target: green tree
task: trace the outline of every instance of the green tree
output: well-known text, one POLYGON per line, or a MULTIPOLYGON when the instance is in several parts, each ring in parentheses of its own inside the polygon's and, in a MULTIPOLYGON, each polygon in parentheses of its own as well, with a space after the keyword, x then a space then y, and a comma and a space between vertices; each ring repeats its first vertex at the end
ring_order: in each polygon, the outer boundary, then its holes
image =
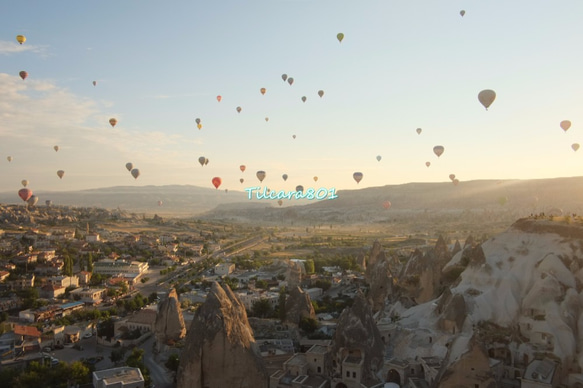
POLYGON ((178 354, 171 354, 165 364, 166 368, 174 372, 177 372, 180 360, 178 354))
POLYGON ((268 299, 262 298, 252 303, 251 315, 256 317, 263 318, 267 318, 272 316, 273 310, 271 303, 268 299))
POLYGON ((307 259, 304 263, 304 264, 306 271, 307 274, 311 274, 315 273, 315 264, 313 259, 307 259))
POLYGON ((278 314, 279 318, 281 322, 284 322, 286 317, 286 300, 287 298, 286 291, 285 287, 281 287, 279 293, 278 314))
POLYGON ((319 326, 319 324, 317 320, 313 318, 307 317, 302 317, 300 320, 299 324, 299 328, 308 334, 310 334, 317 330, 319 326))
POLYGON ((260 279, 255 282, 255 287, 258 288, 262 289, 266 289, 268 288, 268 284, 266 280, 260 279))
POLYGON ((91 253, 89 253, 87 260, 87 271, 92 273, 93 271, 93 258, 91 253))

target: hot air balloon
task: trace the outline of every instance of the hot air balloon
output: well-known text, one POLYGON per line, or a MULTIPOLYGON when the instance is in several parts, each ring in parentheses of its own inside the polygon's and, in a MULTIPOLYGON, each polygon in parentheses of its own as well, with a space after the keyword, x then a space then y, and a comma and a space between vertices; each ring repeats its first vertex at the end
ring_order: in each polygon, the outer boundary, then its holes
POLYGON ((354 180, 358 183, 357 184, 361 181, 363 177, 363 173, 359 172, 354 172, 353 176, 354 180))
POLYGON ((292 77, 289 77, 287 80, 288 84, 291 86, 293 84, 294 80, 292 77))
POLYGON ((260 91, 263 96, 266 92, 266 88, 261 88, 260 91))
POLYGON ((38 201, 38 197, 36 195, 32 195, 27 201, 27 205, 30 207, 31 207, 35 206, 38 201))
POLYGON ((463 17, 465 14, 465 10, 460 10, 460 15, 463 17))
POLYGON ((92 82, 93 86, 96 86, 97 82, 98 81, 94 81, 92 82))
POLYGON ((496 97, 496 93, 492 90, 482 90, 478 95, 479 102, 486 108, 486 111, 489 107, 494 101, 496 97))
POLYGON ((200 130, 202 128, 202 124, 197 124, 197 128, 200 130))
POLYGON ((296 192, 302 192, 304 191, 304 187, 302 185, 298 185, 297 187, 296 185, 296 192))
POLYGON ((23 80, 24 80, 28 77, 28 73, 25 71, 20 71, 19 74, 22 79, 23 80))
POLYGON ((577 151, 580 147, 581 146, 577 143, 575 143, 571 145, 571 148, 575 151, 577 151))
POLYGON ((58 152, 59 148, 59 147, 60 146, 56 145, 52 148, 54 148, 55 152, 58 152))
POLYGON ((117 123, 117 119, 113 118, 111 118, 110 117, 109 122, 112 127, 116 127, 115 126, 117 123))
POLYGON ((241 172, 244 172, 246 168, 246 166, 244 165, 240 165, 240 168, 241 172))
POLYGON ((433 148, 433 152, 439 157, 443 154, 444 150, 444 147, 440 145, 438 145, 433 148))
POLYGON ((17 35, 16 38, 17 42, 22 45, 26 40, 26 37, 23 35, 17 35))
POLYGON ((341 42, 342 42, 342 41, 344 38, 344 34, 342 33, 338 33, 337 36, 338 41, 341 42))
POLYGON ((238 113, 240 113, 242 109, 239 105, 236 109, 238 113))
POLYGON ((257 171, 256 175, 260 182, 262 182, 266 176, 266 172, 261 170, 259 171, 257 171))
POLYGON ((283 174, 282 177, 284 181, 287 181, 288 177, 288 174, 283 174))
POLYGON ((425 163, 426 167, 430 167, 431 163, 428 161, 425 163))
POLYGON ((159 200, 158 202, 158 206, 162 206, 163 205, 163 201, 159 200))
POLYGON ((125 166, 128 171, 131 171, 133 168, 133 164, 131 162, 127 162, 125 166))
POLYGON ((316 183, 318 181, 318 177, 316 176, 314 176, 313 179, 316 183))
POLYGON ((385 209, 389 209, 391 206, 391 202, 387 200, 385 200, 382 205, 383 205, 383 206, 385 209))
POLYGON ((241 184, 245 181, 244 180, 243 178, 240 178, 240 182, 241 184))
POLYGON ((219 94, 216 98, 218 102, 221 102, 222 98, 221 94, 220 96, 219 94))
POLYGON ((205 163, 203 164, 208 165, 209 161, 208 157, 207 159, 206 157, 205 162, 205 163))
POLYGON ((196 124, 200 124, 201 123, 201 119, 200 118, 196 118, 195 120, 196 124))
POLYGON ((58 169, 57 174, 60 179, 62 179, 62 176, 63 178, 65 172, 63 170, 59 170, 58 169))
POLYGON ((46 206, 48 207, 52 205, 52 201, 50 200, 46 200, 45 203, 46 206))
POLYGON ((421 134, 422 130, 422 128, 417 128, 416 130, 417 134, 421 134))
POLYGON ((455 178, 456 177, 455 174, 450 174, 449 177, 449 179, 453 181, 455 178))
POLYGON ((324 91, 323 90, 319 90, 318 93, 319 97, 322 98, 324 94, 324 91))
POLYGON ((12 156, 8 156, 7 158, 8 162, 10 162, 14 159, 13 158, 12 156))
POLYGON ((377 155, 376 158, 376 160, 380 162, 381 158, 382 159, 381 155, 377 155))
POLYGON ((302 96, 301 98, 302 102, 304 102, 305 103, 307 99, 307 97, 306 96, 302 96))
POLYGON ((23 188, 18 191, 18 194, 21 199, 26 202, 32 196, 32 192, 31 190, 27 188, 23 188))
POLYGON ((215 177, 213 178, 212 179, 212 183, 215 187, 217 190, 218 188, 221 184, 222 183, 222 179, 219 177, 215 177))
POLYGON ((29 181, 25 179, 26 180, 22 180, 21 183, 23 186, 23 187, 27 187, 29 183, 29 181))
POLYGON ((269 121, 269 117, 265 117, 265 121, 268 122, 269 121))
POLYGON ((276 202, 280 205, 278 206, 282 206, 283 202, 281 199, 276 202))
POLYGON ((572 121, 566 120, 560 122, 560 127, 566 132, 571 126, 571 122, 572 121))
POLYGON ((202 167, 203 165, 204 167, 206 160, 207 159, 203 156, 202 156, 198 158, 198 160, 202 167))
POLYGON ((139 169, 135 168, 131 170, 131 174, 136 180, 139 177, 140 173, 139 169))
POLYGON ((452 182, 456 187, 459 183, 459 179, 456 178, 452 180, 452 182))
POLYGON ((291 136, 293 137, 291 138, 296 139, 296 135, 295 134, 291 136))
POLYGON ((281 78, 282 78, 284 82, 286 81, 288 77, 287 74, 282 74, 281 78))

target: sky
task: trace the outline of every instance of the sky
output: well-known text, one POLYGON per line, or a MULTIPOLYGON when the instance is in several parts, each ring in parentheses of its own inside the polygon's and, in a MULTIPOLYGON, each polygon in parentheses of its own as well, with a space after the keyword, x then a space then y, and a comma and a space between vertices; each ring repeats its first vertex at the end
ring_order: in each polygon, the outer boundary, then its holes
POLYGON ((223 179, 219 189, 236 190, 257 186, 291 191, 298 185, 316 188, 355 189, 413 182, 446 182, 452 173, 462 182, 480 179, 530 179, 579 176, 583 173, 583 149, 573 152, 572 143, 583 143, 583 23, 583 3, 579 0, 406 0, 333 0, 228 0, 204 1, 104 0, 97 2, 27 0, 4 4, 0 26, 0 191, 19 191, 25 178, 32 190, 63 191, 113 186, 192 185, 211 188, 214 176, 223 179), (496 91, 496 99, 487 111, 478 101, 478 93, 486 88, 496 91), (141 174, 134 180, 124 165, 130 161, 141 174), (439 158, 432 152, 437 144, 446 150, 439 158), (567 132, 558 125, 565 119, 573 123, 567 132), (254 175, 260 169, 267 173, 263 183, 254 175), (20 33, 28 39, 21 46, 15 39, 20 33), (282 80, 282 73, 295 79, 292 85, 282 80), (353 179, 353 172, 364 174, 359 184, 353 179), (198 163, 202 155, 210 161, 204 167, 198 163), (29 73, 24 81, 18 74, 23 70, 29 73), (109 123, 110 117, 119 121, 114 128, 109 123), (198 130, 195 119, 201 119, 202 128, 198 130), (66 171, 61 180, 55 172, 66 171))

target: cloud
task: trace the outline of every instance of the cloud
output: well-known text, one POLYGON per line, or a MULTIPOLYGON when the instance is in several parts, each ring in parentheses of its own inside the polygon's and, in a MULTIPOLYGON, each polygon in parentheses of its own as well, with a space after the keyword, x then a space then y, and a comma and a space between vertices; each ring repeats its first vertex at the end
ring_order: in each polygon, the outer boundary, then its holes
POLYGON ((25 52, 30 52, 39 54, 43 56, 47 56, 47 46, 42 46, 26 44, 21 45, 15 42, 7 41, 0 40, 0 55, 10 55, 25 52))

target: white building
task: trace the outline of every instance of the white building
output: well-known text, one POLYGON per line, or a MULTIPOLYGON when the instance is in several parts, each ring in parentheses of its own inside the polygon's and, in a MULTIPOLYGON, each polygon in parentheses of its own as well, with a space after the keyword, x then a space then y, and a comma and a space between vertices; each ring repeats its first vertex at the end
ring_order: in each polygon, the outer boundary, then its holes
POLYGON ((93 372, 93 388, 144 388, 145 382, 142 374, 139 368, 125 367, 120 367, 98 371, 93 372))
POLYGON ((104 275, 116 275, 135 274, 140 275, 148 270, 148 264, 144 262, 133 261, 129 262, 120 260, 114 261, 109 259, 105 259, 97 262, 93 264, 93 273, 96 273, 104 275))

